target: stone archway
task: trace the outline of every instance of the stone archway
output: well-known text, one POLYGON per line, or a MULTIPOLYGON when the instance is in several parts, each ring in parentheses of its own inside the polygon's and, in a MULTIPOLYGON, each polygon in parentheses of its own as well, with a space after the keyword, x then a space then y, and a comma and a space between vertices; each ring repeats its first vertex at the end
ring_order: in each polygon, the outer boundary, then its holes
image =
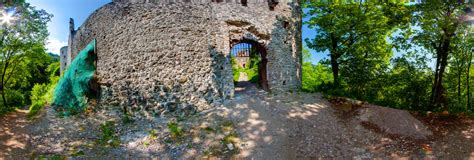
POLYGON ((241 40, 234 40, 230 42, 230 50, 232 50, 232 49, 235 45, 245 43, 249 44, 254 48, 256 49, 258 55, 260 56, 261 60, 258 66, 258 86, 262 88, 263 90, 268 91, 269 91, 268 79, 267 68, 268 59, 267 58, 267 50, 264 44, 258 43, 257 41, 249 39, 243 39, 241 40))

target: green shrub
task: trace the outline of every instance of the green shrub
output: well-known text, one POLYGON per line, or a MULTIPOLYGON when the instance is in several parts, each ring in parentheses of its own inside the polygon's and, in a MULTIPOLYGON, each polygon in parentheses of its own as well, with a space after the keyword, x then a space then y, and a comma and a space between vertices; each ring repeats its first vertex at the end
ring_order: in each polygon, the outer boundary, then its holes
POLYGON ((249 81, 253 83, 258 83, 258 67, 256 66, 252 68, 250 68, 245 70, 246 75, 247 73, 248 81, 249 81))
POLYGON ((30 106, 29 111, 27 115, 28 118, 31 118, 35 116, 36 115, 41 111, 45 104, 40 102, 35 102, 37 103, 34 103, 30 106))
POLYGON ((52 102, 54 92, 54 88, 55 88, 60 77, 59 76, 59 63, 52 63, 48 68, 47 70, 50 74, 50 83, 48 84, 35 84, 33 88, 32 89, 30 99, 32 104, 29 109, 28 117, 32 117, 39 113, 41 109, 43 109, 45 105, 53 103, 52 102))
POLYGON ((30 99, 32 104, 29 109, 28 117, 32 117, 39 113, 42 108, 46 105, 47 101, 45 98, 45 94, 46 95, 48 91, 50 86, 45 84, 35 84, 31 92, 31 94, 30 99))
POLYGON ((1 115, 8 112, 14 111, 16 107, 21 107, 25 105, 25 98, 23 94, 20 91, 16 90, 6 90, 5 93, 5 97, 9 105, 9 108, 5 107, 3 100, 4 99, 0 97, 0 115, 1 115))
POLYGON ((169 124, 168 122, 168 127, 170 131, 171 135, 171 137, 176 138, 180 137, 181 135, 182 137, 183 132, 181 127, 179 127, 178 123, 174 122, 170 122, 169 124))
POLYGON ((59 81, 59 76, 55 77, 54 76, 51 80, 51 82, 48 86, 48 89, 44 96, 45 97, 43 97, 47 104, 51 104, 53 100, 54 92, 55 89, 57 85, 58 79, 59 81))
POLYGON ((234 82, 238 82, 240 74, 240 71, 237 69, 233 69, 233 78, 234 82))
POLYGON ((21 91, 17 90, 7 90, 6 93, 6 98, 8 103, 10 107, 21 107, 25 105, 25 98, 21 91))
POLYGON ((36 104, 40 103, 44 104, 45 103, 45 99, 44 96, 48 91, 48 85, 44 84, 35 84, 33 88, 32 88, 30 100, 31 100, 32 104, 36 104))
POLYGON ((120 139, 115 134, 115 123, 112 121, 108 121, 100 125, 101 133, 102 133, 101 137, 98 141, 99 144, 106 145, 113 147, 118 147, 120 144, 120 139))
POLYGON ((326 91, 330 88, 332 88, 332 84, 333 78, 330 68, 322 64, 313 65, 309 62, 305 62, 302 67, 302 87, 303 91, 310 92, 317 92, 326 91))

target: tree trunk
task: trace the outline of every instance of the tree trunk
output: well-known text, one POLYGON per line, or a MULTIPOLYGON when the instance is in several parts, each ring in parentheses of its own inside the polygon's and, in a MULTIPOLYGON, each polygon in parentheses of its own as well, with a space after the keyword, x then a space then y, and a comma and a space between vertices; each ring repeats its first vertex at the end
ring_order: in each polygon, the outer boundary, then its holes
POLYGON ((2 96, 3 104, 6 110, 7 109, 9 108, 9 106, 6 99, 5 94, 5 82, 4 84, 5 80, 6 70, 7 70, 9 63, 7 60, 5 63, 5 65, 3 69, 1 81, 1 86, 2 96))
POLYGON ((332 53, 331 55, 331 65, 333 76, 334 84, 337 86, 339 86, 339 76, 338 78, 339 70, 339 64, 338 64, 336 56, 335 57, 332 53))
MULTIPOLYGON (((441 49, 440 47, 438 51, 439 60, 440 66, 439 64, 439 69, 437 75, 437 79, 435 79, 436 84, 435 87, 435 94, 433 104, 436 107, 446 107, 446 99, 444 93, 443 80, 443 76, 448 63, 447 64, 449 51, 450 41, 450 36, 448 36, 448 38, 441 44, 443 44, 441 49)), ((447 108, 442 108, 445 109, 447 108)))
POLYGON ((470 94, 470 71, 472 60, 472 54, 473 54, 472 52, 474 52, 474 49, 472 49, 470 56, 468 64, 466 79, 467 77, 467 108, 468 110, 471 106, 470 99, 471 101, 470 94))
POLYGON ((5 91, 3 85, 1 87, 2 96, 3 104, 6 110, 8 107, 8 106, 5 95, 5 91))
POLYGON ((458 90, 458 104, 461 104, 461 100, 462 102, 461 97, 462 97, 461 94, 461 83, 462 69, 463 65, 461 65, 460 69, 459 67, 458 76, 458 86, 457 84, 458 90))
POLYGON ((435 102, 436 91, 436 87, 438 82, 439 73, 439 70, 441 58, 441 57, 438 53, 436 60, 435 75, 434 82, 432 88, 430 99, 430 102, 433 106, 435 102))
POLYGON ((331 34, 331 45, 332 49, 330 51, 331 65, 333 76, 333 81, 336 87, 339 87, 339 63, 337 62, 339 57, 337 50, 338 44, 337 46, 338 41, 337 38, 335 38, 334 34, 331 34))

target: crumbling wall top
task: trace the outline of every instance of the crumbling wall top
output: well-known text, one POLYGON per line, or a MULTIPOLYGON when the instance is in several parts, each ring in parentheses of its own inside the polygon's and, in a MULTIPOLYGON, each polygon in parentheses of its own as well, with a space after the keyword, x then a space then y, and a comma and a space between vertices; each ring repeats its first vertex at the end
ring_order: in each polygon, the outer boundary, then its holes
POLYGON ((169 3, 181 3, 185 2, 201 4, 210 3, 246 3, 244 4, 250 3, 248 4, 257 3, 268 3, 272 4, 277 3, 288 3, 296 1, 294 0, 112 0, 112 2, 117 3, 131 4, 132 3, 160 3, 164 4, 169 3))

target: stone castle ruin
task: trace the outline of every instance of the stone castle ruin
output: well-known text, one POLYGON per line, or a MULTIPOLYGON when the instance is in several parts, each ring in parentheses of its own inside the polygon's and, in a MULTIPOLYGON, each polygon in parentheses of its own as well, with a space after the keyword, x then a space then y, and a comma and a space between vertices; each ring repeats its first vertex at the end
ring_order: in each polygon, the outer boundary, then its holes
POLYGON ((298 90, 301 85, 301 9, 297 1, 259 0, 115 0, 95 11, 76 31, 72 20, 70 24, 70 32, 67 56, 72 59, 90 42, 95 40, 96 68, 94 79, 98 85, 98 103, 104 105, 121 106, 132 113, 160 114, 164 112, 205 110, 233 97, 234 93, 234 87, 232 71, 230 60, 230 50, 234 45, 244 42, 257 46, 262 58, 259 73, 259 83, 262 88, 270 92, 298 90))

